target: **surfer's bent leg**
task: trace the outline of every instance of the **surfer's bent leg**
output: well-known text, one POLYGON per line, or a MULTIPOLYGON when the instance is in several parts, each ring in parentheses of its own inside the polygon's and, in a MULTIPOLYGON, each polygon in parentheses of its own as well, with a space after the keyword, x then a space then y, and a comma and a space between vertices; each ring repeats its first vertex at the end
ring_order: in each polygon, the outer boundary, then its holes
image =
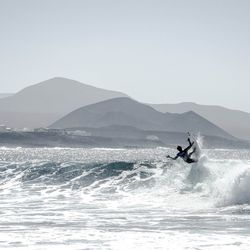
POLYGON ((194 148, 193 151, 188 154, 189 157, 191 157, 194 152, 195 154, 196 148, 194 148))
POLYGON ((186 162, 189 163, 194 163, 199 161, 189 158, 188 159, 186 162))
POLYGON ((185 149, 183 150, 187 151, 193 146, 194 142, 192 142, 191 143, 190 138, 188 138, 189 146, 185 149))

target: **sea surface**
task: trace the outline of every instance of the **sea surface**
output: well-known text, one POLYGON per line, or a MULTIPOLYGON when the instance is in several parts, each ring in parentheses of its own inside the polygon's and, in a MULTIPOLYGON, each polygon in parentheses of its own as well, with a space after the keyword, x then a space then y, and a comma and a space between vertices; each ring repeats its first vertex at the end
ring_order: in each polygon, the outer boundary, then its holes
POLYGON ((196 164, 185 164, 181 160, 173 161, 166 159, 167 154, 174 155, 175 150, 166 148, 146 149, 103 149, 99 148, 89 149, 49 148, 2 148, 0 150, 0 249, 32 249, 36 250, 53 249, 70 249, 74 250, 93 249, 125 249, 167 249, 171 250, 180 249, 210 250, 229 249, 250 249, 250 150, 203 150, 200 162, 196 164))

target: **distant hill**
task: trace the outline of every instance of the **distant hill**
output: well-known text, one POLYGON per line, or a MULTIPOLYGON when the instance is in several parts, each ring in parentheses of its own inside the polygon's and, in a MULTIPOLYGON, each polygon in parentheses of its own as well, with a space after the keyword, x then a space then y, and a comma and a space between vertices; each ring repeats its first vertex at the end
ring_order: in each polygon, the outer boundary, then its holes
POLYGON ((106 90, 81 83, 80 82, 64 78, 57 77, 25 88, 12 96, 0 99, 0 124, 5 124, 11 127, 34 127, 47 126, 66 114, 80 107, 105 100, 117 97, 126 96, 125 94, 118 92, 106 90))
POLYGON ((222 129, 197 114, 193 112, 188 112, 181 114, 166 113, 166 114, 160 112, 147 105, 140 103, 129 98, 117 98, 82 107, 70 113, 50 126, 56 128, 90 127, 97 128, 114 125, 127 126, 131 126, 139 129, 146 130, 170 131, 183 132, 191 131, 195 133, 200 132, 203 134, 223 137, 232 139, 233 137, 222 129))
MULTIPOLYGON (((67 115, 52 125, 54 127, 62 128, 75 127, 100 127, 114 125, 123 125, 132 126, 144 129, 153 128, 162 130, 165 128, 165 124, 167 120, 167 116, 155 110, 149 106, 140 103, 129 98, 116 98, 83 107, 76 110, 67 115)), ((172 114, 169 116, 173 117, 176 115, 172 114)))
POLYGON ((175 104, 155 104, 149 105, 162 113, 168 112, 177 113, 181 113, 189 111, 193 111, 198 114, 202 116, 228 132, 234 136, 238 137, 238 138, 250 140, 250 113, 244 112, 237 110, 228 109, 220 106, 205 105, 201 105, 194 103, 188 102, 183 103, 175 104))

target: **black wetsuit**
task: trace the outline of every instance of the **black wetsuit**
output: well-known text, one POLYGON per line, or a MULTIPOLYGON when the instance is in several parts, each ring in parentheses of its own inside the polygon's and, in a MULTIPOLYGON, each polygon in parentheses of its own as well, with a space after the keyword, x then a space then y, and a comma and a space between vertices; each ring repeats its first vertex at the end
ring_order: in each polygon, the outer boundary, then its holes
POLYGON ((182 158, 185 162, 190 163, 198 162, 195 160, 190 158, 191 155, 189 154, 188 153, 186 150, 182 150, 184 151, 178 153, 177 156, 178 157, 182 158))
POLYGON ((169 156, 167 157, 172 159, 175 160, 180 157, 181 158, 186 162, 189 163, 193 163, 198 161, 196 160, 195 160, 191 158, 190 158, 193 153, 194 153, 196 149, 195 149, 190 153, 188 153, 189 149, 191 149, 192 145, 193 147, 194 142, 191 143, 190 139, 188 137, 189 146, 183 150, 178 153, 174 158, 169 156))

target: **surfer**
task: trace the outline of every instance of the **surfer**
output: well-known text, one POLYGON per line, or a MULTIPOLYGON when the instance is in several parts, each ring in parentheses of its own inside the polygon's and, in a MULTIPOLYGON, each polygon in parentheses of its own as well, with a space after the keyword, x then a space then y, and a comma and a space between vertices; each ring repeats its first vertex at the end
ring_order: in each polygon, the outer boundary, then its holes
POLYGON ((189 153, 188 151, 191 149, 194 144, 194 142, 191 142, 190 138, 188 138, 187 141, 189 142, 189 146, 183 150, 181 146, 177 146, 177 150, 179 151, 175 157, 171 157, 170 155, 167 155, 167 158, 171 158, 169 159, 175 160, 180 157, 181 158, 186 162, 189 163, 193 163, 198 161, 196 160, 191 158, 192 154, 195 153, 196 149, 195 146, 193 150, 193 151, 189 153))

